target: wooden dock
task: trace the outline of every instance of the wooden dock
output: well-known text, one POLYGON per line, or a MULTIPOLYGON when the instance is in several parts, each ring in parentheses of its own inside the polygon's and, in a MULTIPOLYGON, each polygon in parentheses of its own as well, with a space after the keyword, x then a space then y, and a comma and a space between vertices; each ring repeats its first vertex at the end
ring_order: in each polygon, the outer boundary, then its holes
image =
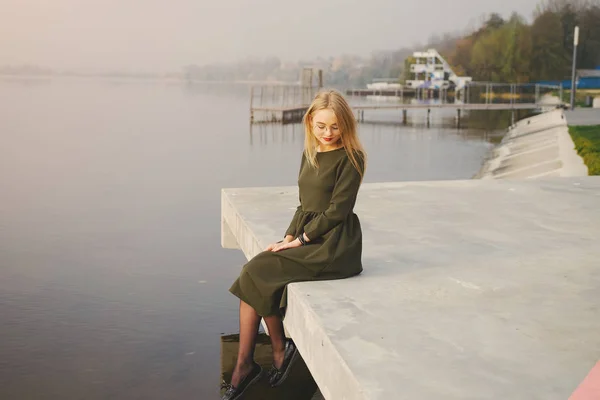
POLYGON ((300 122, 314 96, 319 89, 318 87, 294 85, 278 85, 276 86, 266 86, 252 87, 250 90, 250 119, 252 123, 269 122, 294 123, 300 122))
MULTIPOLYGON (((420 89, 360 90, 350 89, 346 90, 352 109, 356 112, 357 120, 362 123, 365 119, 365 112, 388 111, 401 111, 402 122, 406 123, 408 110, 427 110, 428 120, 432 110, 441 109, 456 111, 459 124, 463 112, 474 111, 501 111, 536 110, 564 107, 563 103, 555 101, 544 95, 559 91, 560 87, 552 87, 543 85, 474 83, 459 93, 450 92, 445 89, 420 89), (373 96, 385 96, 387 101, 366 103, 353 97, 373 96)), ((319 87, 294 85, 278 86, 251 87, 250 112, 251 123, 266 122, 297 123, 301 121, 319 87)))
MULTIPOLYGON (((428 114, 428 120, 431 111, 436 109, 455 110, 457 114, 457 119, 460 120, 463 112, 472 111, 506 111, 529 110, 537 110, 545 108, 557 108, 564 107, 564 104, 558 103, 500 103, 478 104, 442 103, 433 103, 429 104, 385 104, 355 105, 351 107, 356 113, 357 122, 365 122, 365 111, 397 111, 402 112, 402 122, 407 123, 407 110, 426 110, 428 114)), ((257 107, 253 108, 253 113, 262 114, 262 118, 256 121, 252 119, 252 122, 280 122, 284 124, 295 123, 301 122, 304 115, 309 106, 300 106, 298 107, 257 107)))

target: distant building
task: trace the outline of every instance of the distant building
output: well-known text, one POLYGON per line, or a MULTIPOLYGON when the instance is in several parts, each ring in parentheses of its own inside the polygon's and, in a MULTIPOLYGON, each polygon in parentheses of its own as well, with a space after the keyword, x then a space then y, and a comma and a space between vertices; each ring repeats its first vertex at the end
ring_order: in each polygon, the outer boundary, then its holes
MULTIPOLYGON (((416 63, 410 65, 410 72, 413 76, 413 79, 407 80, 405 86, 414 89, 418 88, 431 89, 447 89, 452 87, 459 90, 465 87, 468 83, 472 81, 472 77, 459 77, 452 69, 443 57, 434 49, 430 49, 424 52, 418 52, 412 53, 416 63)), ((373 83, 367 84, 367 89, 378 90, 397 90, 402 89, 404 85, 397 82, 399 78, 380 78, 378 79, 373 79, 373 83)))
MULTIPOLYGON (((576 89, 600 89, 600 65, 594 69, 581 69, 577 70, 576 75, 576 89)), ((569 78, 568 80, 558 81, 544 81, 534 82, 536 83, 554 85, 562 85, 564 89, 571 89, 571 81, 569 78)))
POLYGON ((405 81, 407 86, 413 88, 426 88, 437 89, 448 88, 452 86, 459 90, 472 81, 472 77, 459 77, 452 69, 447 61, 434 49, 430 49, 425 52, 415 52, 412 57, 417 60, 410 67, 410 72, 414 75, 414 79, 405 81))
MULTIPOLYGON (((578 89, 600 89, 600 65, 594 69, 582 69, 577 71, 578 78, 576 84, 578 89)), ((569 87, 570 89, 570 82, 569 87)))

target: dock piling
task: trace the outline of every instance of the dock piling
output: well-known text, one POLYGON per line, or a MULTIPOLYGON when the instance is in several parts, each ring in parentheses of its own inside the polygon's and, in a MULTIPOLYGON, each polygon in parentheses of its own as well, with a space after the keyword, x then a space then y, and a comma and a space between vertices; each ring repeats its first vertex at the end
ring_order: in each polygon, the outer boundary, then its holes
POLYGON ((254 120, 254 111, 253 107, 254 91, 254 86, 250 87, 250 121, 253 122, 254 120))

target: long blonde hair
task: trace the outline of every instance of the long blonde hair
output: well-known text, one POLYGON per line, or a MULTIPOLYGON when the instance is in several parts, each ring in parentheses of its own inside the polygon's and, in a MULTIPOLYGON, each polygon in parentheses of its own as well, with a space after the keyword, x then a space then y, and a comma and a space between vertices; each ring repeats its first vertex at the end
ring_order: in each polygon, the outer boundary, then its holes
POLYGON ((356 120, 350 106, 341 94, 334 90, 328 90, 317 93, 303 118, 303 122, 305 131, 305 139, 304 152, 307 160, 311 166, 318 168, 317 155, 318 141, 313 133, 313 117, 315 112, 325 109, 331 109, 336 117, 341 136, 340 139, 351 162, 362 178, 366 169, 366 153, 358 137, 356 120))

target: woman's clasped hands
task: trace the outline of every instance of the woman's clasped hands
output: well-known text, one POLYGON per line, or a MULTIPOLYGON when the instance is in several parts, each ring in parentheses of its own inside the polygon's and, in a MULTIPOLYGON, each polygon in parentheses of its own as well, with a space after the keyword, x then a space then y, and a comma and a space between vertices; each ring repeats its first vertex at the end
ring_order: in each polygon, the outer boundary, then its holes
POLYGON ((299 239, 295 238, 292 236, 288 235, 283 241, 276 243, 271 244, 264 250, 267 251, 278 252, 287 249, 298 247, 300 247, 302 244, 299 239))

